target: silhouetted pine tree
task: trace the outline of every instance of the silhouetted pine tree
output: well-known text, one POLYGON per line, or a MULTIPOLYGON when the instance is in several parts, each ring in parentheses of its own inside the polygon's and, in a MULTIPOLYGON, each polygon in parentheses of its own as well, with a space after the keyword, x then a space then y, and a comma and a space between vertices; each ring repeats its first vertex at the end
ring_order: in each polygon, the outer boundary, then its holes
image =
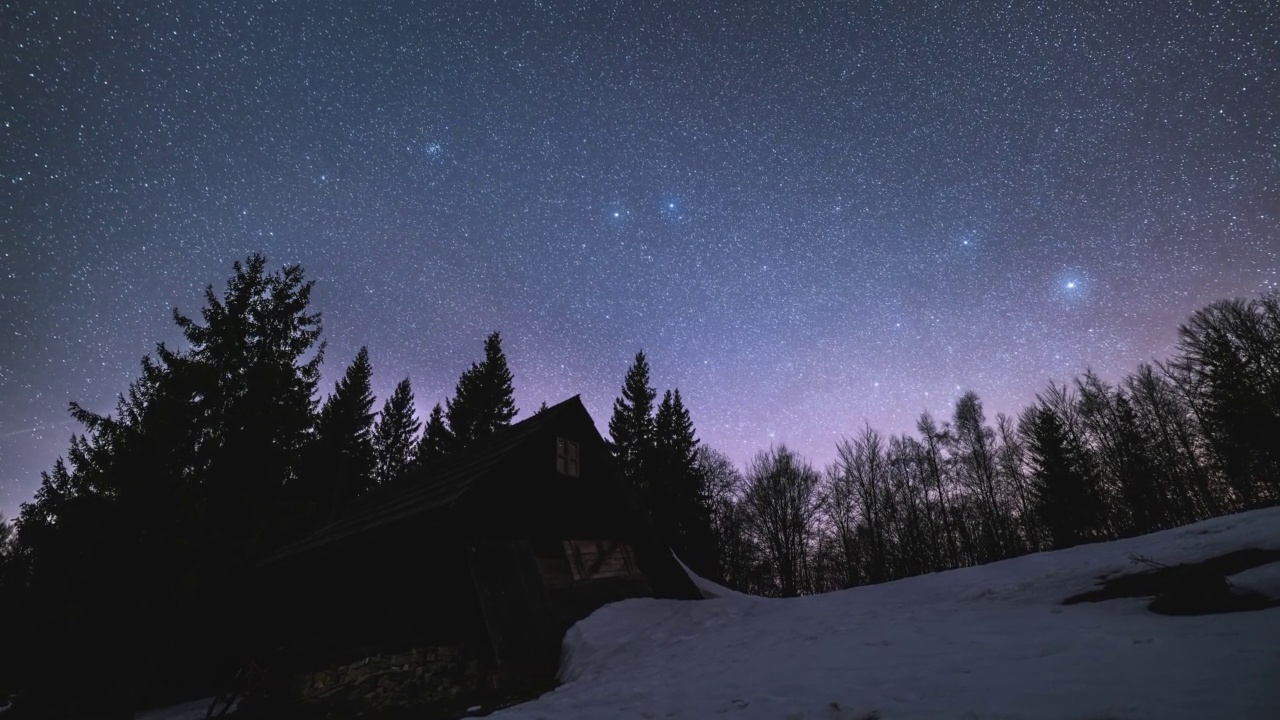
POLYGON ((651 512, 658 530, 668 541, 678 556, 703 576, 714 577, 719 574, 716 559, 715 537, 711 527, 711 503, 706 481, 696 460, 698 442, 690 415, 678 390, 666 392, 657 410, 654 422, 654 440, 651 460, 646 471, 649 478, 651 512))
POLYGON ((298 478, 303 452, 313 436, 316 391, 323 354, 319 314, 307 312, 313 281, 306 281, 301 266, 293 265, 268 274, 264 256, 252 255, 244 263, 236 262, 223 299, 208 288, 201 323, 174 312, 174 318, 191 348, 183 353, 170 352, 162 343, 157 352, 162 363, 197 377, 198 395, 195 403, 205 434, 196 450, 207 482, 207 529, 232 548, 232 556, 250 558, 272 540, 265 534, 273 526, 284 486, 298 478))
POLYGON ((612 415, 608 425, 614 456, 624 479, 643 501, 648 492, 643 465, 652 454, 654 427, 654 402, 657 393, 650 383, 650 368, 642 350, 636 354, 634 361, 625 375, 621 396, 615 400, 612 415))
POLYGON ((119 400, 114 416, 99 415, 72 404, 72 416, 85 426, 85 435, 73 436, 67 459, 44 476, 34 501, 23 506, 18 526, 19 554, 25 557, 22 602, 23 632, 9 639, 22 648, 28 702, 55 716, 86 714, 90 709, 114 712, 140 701, 149 680, 162 684, 207 665, 220 649, 234 645, 248 609, 233 597, 258 553, 271 540, 284 487, 298 478, 302 450, 312 437, 314 394, 321 355, 319 317, 307 311, 311 286, 297 265, 267 273, 264 259, 257 255, 238 263, 221 297, 209 286, 200 322, 173 312, 189 348, 177 352, 159 344, 155 360, 144 357, 142 375, 119 400))
POLYGON ((448 423, 451 439, 447 452, 451 453, 463 451, 509 424, 518 412, 514 402, 513 379, 503 352, 499 333, 495 332, 487 337, 484 345, 485 359, 463 373, 457 384, 454 397, 447 401, 444 416, 448 423))
POLYGON ((421 426, 414 413, 414 399, 409 379, 405 378, 397 386, 383 407, 373 433, 373 447, 376 460, 374 474, 375 483, 382 484, 398 479, 413 464, 416 436, 421 426))
POLYGON ((431 471, 448 455, 450 449, 453 445, 453 438, 446 423, 442 406, 438 402, 432 409, 429 415, 415 453, 414 464, 416 474, 425 479, 429 479, 431 471))
POLYGON ((1019 425, 1026 440, 1028 454, 1032 469, 1033 487, 1038 514, 1054 549, 1068 547, 1097 538, 1103 510, 1096 476, 1083 449, 1071 435, 1062 419, 1050 408, 1041 405, 1027 410, 1019 425))
POLYGON ((371 433, 374 415, 372 410, 375 400, 371 387, 372 371, 367 348, 361 347, 354 360, 320 409, 315 440, 311 448, 309 471, 296 482, 292 495, 304 520, 303 525, 331 519, 354 499, 367 491, 374 482, 374 450, 371 433))

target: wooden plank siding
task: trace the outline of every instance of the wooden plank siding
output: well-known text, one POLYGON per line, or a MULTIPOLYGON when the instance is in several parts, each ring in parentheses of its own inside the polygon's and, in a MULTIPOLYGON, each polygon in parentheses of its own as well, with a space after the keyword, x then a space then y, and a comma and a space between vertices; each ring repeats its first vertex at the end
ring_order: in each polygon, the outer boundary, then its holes
POLYGON ((352 505, 337 520, 278 549, 258 567, 259 597, 271 599, 259 636, 264 647, 288 647, 290 657, 281 664, 292 673, 360 660, 374 653, 399 653, 414 647, 454 647, 480 659, 484 666, 506 676, 554 677, 564 631, 605 604, 637 596, 695 599, 701 596, 619 477, 607 445, 577 396, 515 424, 433 469, 430 478, 415 477, 382 486, 352 505))
POLYGON ((565 540, 564 545, 566 555, 570 560, 573 580, 587 580, 629 576, 638 572, 633 552, 629 544, 618 540, 565 540))
POLYGON ((554 674, 559 662, 558 631, 557 624, 539 575, 529 543, 525 541, 478 540, 470 546, 469 555, 472 575, 494 653, 502 673, 517 676, 548 676, 554 674))

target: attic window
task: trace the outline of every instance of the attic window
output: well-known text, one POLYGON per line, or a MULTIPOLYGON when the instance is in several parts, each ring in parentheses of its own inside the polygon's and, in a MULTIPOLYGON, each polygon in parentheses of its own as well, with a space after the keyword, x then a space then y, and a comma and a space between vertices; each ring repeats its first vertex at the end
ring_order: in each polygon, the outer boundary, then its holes
POLYGON ((557 438, 557 448, 556 467, 558 472, 573 477, 579 477, 580 466, 579 461, 579 446, 576 442, 562 438, 557 438))

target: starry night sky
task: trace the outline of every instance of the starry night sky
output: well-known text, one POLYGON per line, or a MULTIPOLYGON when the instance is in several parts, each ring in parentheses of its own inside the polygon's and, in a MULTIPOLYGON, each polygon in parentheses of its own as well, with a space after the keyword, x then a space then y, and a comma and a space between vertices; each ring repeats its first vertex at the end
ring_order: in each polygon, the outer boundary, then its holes
POLYGON ((65 412, 69 400, 108 412, 157 341, 176 341, 171 308, 197 314, 204 284, 224 285, 232 261, 254 251, 308 268, 328 341, 325 392, 364 343, 370 347, 379 405, 398 379, 411 376, 421 411, 445 397, 492 329, 502 331, 522 413, 580 392, 602 429, 634 352, 648 352, 657 388, 681 387, 702 439, 738 461, 781 441, 821 464, 865 421, 887 432, 907 431, 924 408, 946 417, 961 389, 975 389, 993 414, 1019 410, 1051 378, 1063 381, 1091 366, 1109 380, 1170 351, 1178 323, 1200 305, 1227 296, 1253 296, 1280 285, 1280 9, 1275 2, 1039 3, 746 3, 189 1, 165 2, 17 2, 0 9, 0 122, 0 510, 12 518, 76 429, 65 412))

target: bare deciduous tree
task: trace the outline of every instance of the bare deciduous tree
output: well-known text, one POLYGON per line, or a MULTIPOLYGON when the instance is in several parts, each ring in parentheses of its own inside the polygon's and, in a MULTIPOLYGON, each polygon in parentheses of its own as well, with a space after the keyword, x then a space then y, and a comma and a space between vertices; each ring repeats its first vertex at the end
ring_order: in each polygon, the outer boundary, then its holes
POLYGON ((798 595, 804 582, 814 533, 814 521, 820 506, 818 489, 819 475, 808 463, 783 445, 758 454, 752 461, 746 474, 746 487, 743 501, 751 534, 774 572, 777 594, 784 597, 798 595))

